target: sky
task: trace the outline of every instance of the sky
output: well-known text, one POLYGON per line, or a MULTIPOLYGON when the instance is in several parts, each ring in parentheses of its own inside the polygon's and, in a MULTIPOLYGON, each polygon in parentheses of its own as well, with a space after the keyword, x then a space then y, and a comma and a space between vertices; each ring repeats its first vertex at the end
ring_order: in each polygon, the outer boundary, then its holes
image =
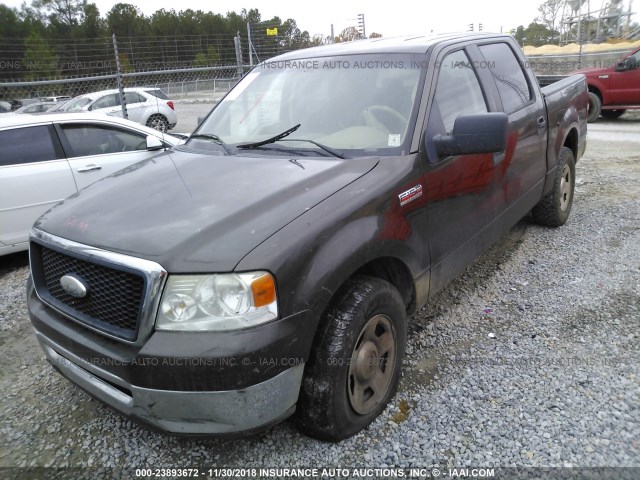
MULTIPOLYGON (((482 23, 485 31, 507 32, 519 25, 526 26, 538 16, 537 8, 545 0, 521 0, 517 1, 493 0, 457 0, 436 2, 432 0, 393 0, 384 2, 331 0, 323 0, 319 2, 275 0, 250 1, 230 0, 215 0, 207 2, 194 0, 129 0, 120 0, 138 6, 146 16, 162 8, 180 10, 189 9, 211 11, 224 15, 229 11, 240 12, 242 8, 258 8, 264 20, 278 15, 281 19, 294 18, 301 30, 307 30, 311 36, 315 34, 329 35, 332 23, 337 36, 344 28, 358 24, 356 18, 359 13, 364 14, 367 37, 374 31, 386 37, 411 34, 442 33, 467 30, 470 23, 474 23, 477 31, 478 23, 482 23)), ((103 16, 118 2, 114 0, 94 0, 103 16)), ((0 0, 8 6, 19 8, 23 0, 0 0)))

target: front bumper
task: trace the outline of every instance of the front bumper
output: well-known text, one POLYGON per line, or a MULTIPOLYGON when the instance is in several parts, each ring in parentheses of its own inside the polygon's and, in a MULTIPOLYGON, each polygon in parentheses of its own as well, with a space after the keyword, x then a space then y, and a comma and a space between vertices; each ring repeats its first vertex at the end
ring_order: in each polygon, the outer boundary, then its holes
POLYGON ((57 370, 74 383, 103 402, 125 415, 167 432, 179 434, 225 434, 258 430, 279 422, 294 412, 303 373, 304 363, 285 370, 269 380, 239 390, 217 391, 174 391, 143 388, 129 384, 120 378, 76 356, 37 331, 35 332, 47 358, 57 370))

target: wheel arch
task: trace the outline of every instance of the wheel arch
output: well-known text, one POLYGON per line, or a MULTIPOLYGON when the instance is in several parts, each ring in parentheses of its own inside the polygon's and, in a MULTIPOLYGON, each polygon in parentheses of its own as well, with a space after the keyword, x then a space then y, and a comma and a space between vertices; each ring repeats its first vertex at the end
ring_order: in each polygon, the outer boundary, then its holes
POLYGON ((578 131, 576 127, 572 127, 567 133, 563 142, 562 146, 571 149, 574 155, 574 158, 577 162, 578 156, 579 140, 579 136, 578 131))

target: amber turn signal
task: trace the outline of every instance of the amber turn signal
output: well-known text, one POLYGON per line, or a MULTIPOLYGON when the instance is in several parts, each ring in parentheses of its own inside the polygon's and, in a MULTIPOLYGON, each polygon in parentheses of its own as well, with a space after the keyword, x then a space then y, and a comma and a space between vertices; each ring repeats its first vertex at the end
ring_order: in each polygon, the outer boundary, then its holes
POLYGON ((254 307, 260 307, 268 305, 272 303, 276 300, 276 291, 274 278, 269 274, 265 274, 252 282, 251 287, 254 303, 254 307))

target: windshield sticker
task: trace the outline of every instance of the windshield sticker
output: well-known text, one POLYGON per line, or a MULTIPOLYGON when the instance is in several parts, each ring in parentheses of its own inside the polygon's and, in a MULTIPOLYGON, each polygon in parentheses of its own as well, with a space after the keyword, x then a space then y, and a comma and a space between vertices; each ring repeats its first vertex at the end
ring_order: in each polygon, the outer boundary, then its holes
POLYGON ((388 146, 391 147, 399 147, 401 144, 401 135, 399 134, 389 134, 388 139, 388 146))

